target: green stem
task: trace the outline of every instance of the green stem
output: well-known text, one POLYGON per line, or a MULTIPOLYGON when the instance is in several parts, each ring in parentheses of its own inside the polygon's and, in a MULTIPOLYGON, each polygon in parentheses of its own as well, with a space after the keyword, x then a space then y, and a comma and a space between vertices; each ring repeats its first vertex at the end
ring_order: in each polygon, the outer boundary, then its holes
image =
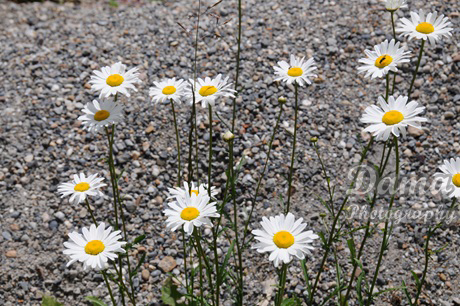
POLYGON ((418 72, 421 61, 422 55, 423 55, 423 51, 425 43, 425 41, 423 38, 421 43, 420 50, 418 57, 416 68, 414 73, 412 79, 408 92, 408 95, 409 99, 412 92, 413 87, 416 77, 416 76, 418 72))
POLYGON ((251 220, 254 209, 256 204, 257 198, 261 184, 263 178, 268 164, 272 148, 272 146, 276 132, 278 128, 281 116, 283 112, 283 104, 280 104, 280 109, 275 126, 273 130, 269 144, 267 155, 263 169, 263 170, 259 178, 255 192, 252 201, 251 205, 252 204, 250 212, 247 220, 245 223, 242 242, 242 246, 244 247, 245 241, 247 237, 248 231, 248 227, 251 220))
POLYGON ((332 189, 330 183, 330 179, 328 175, 324 164, 321 158, 317 144, 316 145, 316 141, 313 145, 314 145, 315 151, 320 162, 322 169, 324 175, 327 183, 327 187, 329 196, 330 207, 332 214, 333 217, 335 217, 335 214, 333 202, 333 196, 332 189))
MULTIPOLYGON (((394 11, 390 11, 391 15, 392 29, 393 33, 393 37, 396 43, 397 39, 395 29, 394 15, 394 11)), ((394 94, 396 79, 397 74, 396 70, 393 74, 393 82, 391 94, 393 95, 394 94)))
MULTIPOLYGON (((370 305, 373 297, 373 290, 376 282, 383 257, 383 252, 387 249, 389 236, 390 236, 389 229, 388 229, 390 218, 387 216, 385 223, 384 234, 379 254, 378 262, 377 263, 370 289, 368 293, 368 298, 367 305, 370 305)), ((396 158, 396 170, 394 188, 390 201, 388 212, 389 215, 393 206, 397 190, 399 179, 399 163, 400 165, 399 156, 399 151, 398 138, 394 135, 394 142, 396 158)))
MULTIPOLYGON (((311 292, 309 299, 308 305, 313 305, 314 297, 319 281, 321 275, 323 271, 326 260, 329 254, 331 244, 334 237, 335 229, 337 225, 340 216, 345 206, 348 201, 350 194, 348 191, 347 194, 342 203, 333 221, 329 235, 327 244, 325 247, 325 252, 322 259, 319 270, 316 276, 311 292)), ((374 141, 374 137, 372 136, 369 141, 367 145, 363 150, 358 166, 358 169, 363 162, 368 152, 374 141)), ((358 176, 359 171, 355 172, 352 182, 350 183, 349 190, 353 188, 355 183, 358 176)))
POLYGON ((113 305, 115 306, 117 305, 113 295, 111 287, 106 274, 105 271, 102 270, 101 273, 102 274, 104 279, 109 292, 110 297, 113 305))
POLYGON ((389 90, 390 80, 389 79, 390 73, 387 73, 386 78, 386 88, 385 101, 389 102, 388 101, 389 94, 389 90))
POLYGON ((182 234, 183 249, 184 267, 185 281, 187 293, 192 296, 192 292, 188 289, 190 289, 189 287, 187 265, 187 256, 186 241, 185 232, 182 226, 181 230, 182 234))
POLYGON ((238 95, 238 85, 240 69, 240 59, 241 47, 242 25, 242 0, 238 0, 238 33, 237 46, 236 65, 236 69, 235 84, 234 88, 235 92, 235 96, 233 100, 232 126, 231 132, 234 133, 235 124, 236 118, 236 99, 238 95))
POLYGON ((213 122, 212 121, 212 108, 211 104, 208 104, 209 128, 209 144, 208 163, 208 195, 211 200, 211 185, 212 165, 212 157, 213 153, 212 148, 213 141, 212 139, 213 135, 212 126, 213 122))
POLYGON ((214 293, 214 289, 211 272, 212 268, 208 261, 205 253, 203 250, 201 243, 201 238, 199 234, 198 235, 198 230, 199 229, 195 228, 193 233, 195 238, 197 248, 197 252, 202 259, 205 264, 205 268, 207 275, 209 287, 211 293, 213 305, 218 305, 217 304, 215 304, 214 293))
POLYGON ((173 99, 171 99, 171 107, 173 115, 174 124, 176 136, 177 153, 178 169, 178 185, 180 188, 181 184, 181 158, 180 139, 178 129, 178 127, 176 117, 174 103, 173 99))
POLYGON ((291 157, 290 171, 288 181, 288 196, 287 203, 285 211, 286 215, 289 211, 290 207, 291 193, 292 195, 291 189, 293 176, 294 168, 295 152, 296 148, 297 134, 297 130, 298 108, 298 85, 296 81, 295 84, 295 113, 294 126, 293 145, 291 157))
POLYGON ((93 212, 91 208, 87 197, 86 196, 85 200, 87 207, 87 208, 89 212, 93 222, 96 227, 98 226, 97 222, 94 216, 93 212))
POLYGON ((280 275, 279 284, 279 290, 277 295, 276 304, 274 305, 279 306, 280 306, 283 300, 284 293, 286 281, 286 279, 288 264, 283 263, 280 275))
MULTIPOLYGON (((115 230, 119 230, 118 213, 118 208, 117 199, 116 195, 117 195, 115 187, 116 185, 113 178, 116 176, 112 173, 112 169, 111 165, 113 162, 113 138, 112 140, 113 135, 113 131, 111 136, 107 127, 105 127, 105 129, 108 141, 109 151, 108 161, 109 165, 109 169, 111 177, 111 181, 112 189, 114 200, 115 223, 115 230)), ((111 128, 114 129, 114 126, 111 128)))

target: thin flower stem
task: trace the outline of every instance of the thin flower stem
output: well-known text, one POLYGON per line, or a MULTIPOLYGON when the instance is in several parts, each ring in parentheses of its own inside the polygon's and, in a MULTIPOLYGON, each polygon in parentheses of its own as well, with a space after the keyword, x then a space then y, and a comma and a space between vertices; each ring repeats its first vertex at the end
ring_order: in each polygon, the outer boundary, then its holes
MULTIPOLYGON (((393 33, 393 37, 396 43, 397 39, 395 30, 394 13, 396 11, 390 11, 391 15, 392 29, 393 33)), ((396 79, 397 74, 396 70, 393 74, 393 82, 391 94, 393 95, 394 94, 396 79)))
POLYGON ((243 282, 244 284, 243 274, 242 251, 241 252, 242 247, 239 242, 238 223, 238 210, 236 200, 236 193, 235 182, 236 178, 233 163, 233 140, 229 142, 229 163, 231 167, 230 169, 231 177, 231 186, 234 218, 233 222, 235 235, 235 243, 237 248, 238 262, 239 274, 238 272, 239 280, 239 286, 238 290, 239 292, 237 301, 239 305, 243 305, 243 282))
POLYGON ((97 222, 94 216, 93 212, 91 208, 87 197, 85 198, 85 202, 87 206, 87 208, 89 212, 93 222, 96 227, 98 226, 97 222))
POLYGON ((208 261, 205 253, 203 250, 201 243, 201 238, 198 232, 197 228, 195 228, 193 232, 195 239, 196 242, 197 252, 202 259, 205 264, 205 268, 207 275, 209 286, 209 290, 211 291, 212 301, 212 305, 218 305, 216 304, 215 304, 214 293, 214 289, 211 271, 212 273, 212 268, 208 261))
POLYGON ((388 101, 389 93, 390 80, 389 79, 390 73, 387 73, 386 78, 386 88, 385 101, 389 102, 388 101))
POLYGON ((195 101, 195 97, 193 89, 192 90, 192 96, 193 100, 192 107, 192 111, 190 119, 190 129, 188 139, 189 144, 188 159, 188 171, 187 180, 190 187, 191 187, 191 182, 193 182, 193 141, 194 123, 194 119, 196 111, 195 101))
POLYGON ((189 284, 187 270, 187 256, 186 241, 185 232, 183 228, 183 226, 181 230, 182 234, 183 248, 184 266, 185 281, 187 293, 192 296, 192 292, 190 292, 189 288, 189 284))
POLYGON ((211 197, 211 184, 212 166, 212 157, 213 153, 212 148, 213 143, 212 136, 213 138, 212 124, 213 126, 212 117, 212 108, 211 104, 208 104, 209 128, 209 144, 208 163, 208 187, 207 185, 208 191, 208 195, 210 199, 211 197))
POLYGON ((232 126, 231 132, 234 133, 235 124, 236 118, 236 99, 238 95, 238 85, 240 69, 240 59, 241 47, 242 25, 242 0, 238 0, 238 30, 237 47, 236 64, 236 68, 235 83, 234 90, 236 91, 235 96, 233 100, 232 126))
POLYGON ((282 304, 284 293, 285 287, 288 264, 283 263, 281 270, 279 282, 279 290, 277 295, 276 304, 274 305, 279 306, 282 304))
POLYGON ((195 240, 192 240, 192 245, 196 252, 198 256, 199 270, 199 281, 200 293, 201 305, 205 305, 204 300, 204 296, 203 273, 202 260, 201 253, 199 252, 197 247, 193 241, 195 240))
MULTIPOLYGON (((391 217, 387 216, 385 222, 384 235, 383 237, 378 260, 374 274, 373 279, 368 293, 368 297, 367 306, 372 302, 373 295, 373 291, 379 272, 383 256, 384 251, 388 248, 388 240, 390 236, 389 229, 389 223, 391 217)), ((399 151, 398 138, 394 135, 394 142, 396 158, 396 165, 395 176, 394 189, 392 193, 388 210, 388 216, 389 215, 393 206, 396 194, 399 181, 399 173, 400 169, 399 168, 400 164, 399 157, 399 151)))
MULTIPOLYGON (((135 303, 134 299, 133 298, 129 292, 129 291, 124 282, 122 282, 118 284, 120 288, 120 290, 123 290, 127 292, 128 293, 128 297, 133 304, 135 303)), ((122 271, 117 268, 115 261, 112 261, 113 268, 114 268, 116 272, 120 279, 122 279, 122 271)), ((125 305, 124 299, 122 293, 122 304, 125 305)))
POLYGON ((412 79, 408 92, 407 96, 410 98, 415 80, 418 72, 421 61, 422 56, 425 43, 425 41, 423 38, 422 40, 418 57, 416 68, 414 73, 412 79))
POLYGON ((326 179, 328 192, 329 196, 330 207, 332 214, 333 217, 335 217, 335 214, 333 202, 333 196, 332 189, 330 183, 330 179, 328 175, 324 164, 321 158, 317 144, 316 145, 316 141, 313 145, 315 149, 315 151, 320 162, 323 172, 324 175, 326 179))
POLYGON ((109 165, 109 169, 111 177, 111 182, 114 201, 115 222, 115 230, 119 230, 118 211, 118 207, 116 194, 116 184, 114 183, 114 179, 113 179, 115 175, 112 172, 112 167, 111 167, 113 156, 113 141, 107 127, 105 127, 105 129, 108 141, 109 151, 108 161, 109 165))
POLYGON ((293 145, 291 157, 290 170, 288 181, 288 196, 287 203, 285 211, 286 215, 289 211, 290 207, 290 203, 292 191, 291 189, 294 170, 294 165, 295 155, 297 136, 297 130, 298 108, 298 85, 296 81, 295 83, 295 113, 294 126, 293 145))
MULTIPOLYGON (((322 259, 319 270, 317 274, 312 288, 310 297, 309 298, 308 305, 313 305, 314 297, 319 281, 321 275, 323 271, 326 260, 329 254, 330 249, 334 236, 336 225, 337 227, 338 220, 345 206, 348 201, 350 194, 348 191, 347 194, 342 203, 333 221, 326 246, 325 247, 325 252, 322 259)), ((372 136, 369 141, 366 147, 364 148, 357 168, 361 166, 368 152, 374 141, 374 137, 372 136)), ((359 173, 357 170, 353 178, 352 182, 350 183, 349 190, 353 188, 359 173)))
POLYGON ((250 212, 247 220, 245 223, 242 242, 243 249, 244 247, 248 232, 248 228, 250 221, 251 221, 253 212, 256 204, 257 198, 261 184, 263 178, 268 165, 274 139, 277 130, 279 125, 280 119, 282 115, 283 111, 283 107, 284 103, 280 103, 280 109, 275 126, 273 130, 269 144, 267 155, 263 169, 261 174, 260 175, 254 195, 252 201, 251 205, 252 204, 250 212))
POLYGON ((109 292, 110 297, 113 305, 115 306, 117 305, 113 295, 111 287, 106 274, 105 271, 102 270, 101 273, 102 274, 104 279, 109 292))
POLYGON ((178 185, 180 188, 181 184, 181 158, 180 139, 178 129, 178 127, 176 117, 174 103, 173 99, 171 99, 171 107, 173 115, 174 124, 176 136, 177 151, 178 173, 178 185))

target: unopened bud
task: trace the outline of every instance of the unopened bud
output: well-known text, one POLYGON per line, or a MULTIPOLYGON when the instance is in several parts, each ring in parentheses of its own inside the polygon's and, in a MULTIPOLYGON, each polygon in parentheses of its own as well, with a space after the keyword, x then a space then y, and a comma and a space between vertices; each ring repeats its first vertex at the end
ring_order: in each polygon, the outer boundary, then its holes
POLYGON ((316 137, 311 137, 310 140, 311 142, 316 143, 318 140, 318 138, 316 137))
POLYGON ((279 97, 278 99, 278 103, 283 104, 285 104, 287 101, 288 100, 284 97, 279 97))
POLYGON ((228 131, 226 131, 223 135, 222 137, 225 142, 229 142, 233 140, 235 137, 235 136, 232 132, 228 131))
POLYGON ((320 213, 320 217, 323 218, 324 218, 328 215, 325 213, 320 213))

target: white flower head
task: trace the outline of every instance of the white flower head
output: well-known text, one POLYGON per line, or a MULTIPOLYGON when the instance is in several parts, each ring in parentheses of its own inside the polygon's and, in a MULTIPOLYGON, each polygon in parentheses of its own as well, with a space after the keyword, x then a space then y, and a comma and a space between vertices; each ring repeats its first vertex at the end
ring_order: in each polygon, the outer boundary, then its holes
MULTIPOLYGON (((228 82, 229 77, 228 76, 224 79, 222 79, 222 75, 220 73, 216 78, 212 79, 208 77, 204 79, 198 78, 196 82, 192 79, 189 80, 194 88, 195 99, 195 103, 201 103, 202 107, 205 108, 209 105, 214 106, 216 100, 220 97, 230 97, 234 98, 235 90, 231 88, 232 84, 228 82)), ((186 95, 191 104, 193 103, 193 93, 188 89, 186 95)))
POLYGON ((385 6, 386 10, 390 12, 394 12, 399 9, 402 8, 407 8, 407 5, 406 0, 386 0, 385 6))
POLYGON ((139 78, 138 68, 133 68, 127 71, 126 65, 122 64, 120 61, 110 66, 105 66, 100 70, 94 70, 89 83, 93 85, 92 88, 93 91, 100 91, 99 97, 108 97, 112 95, 116 95, 118 93, 122 94, 128 97, 130 96, 129 90, 138 91, 134 85, 141 82, 139 78))
POLYGON ((104 100, 104 99, 99 102, 95 100, 86 104, 86 106, 82 110, 85 114, 79 117, 78 120, 82 121, 85 128, 91 132, 97 133, 104 127, 116 124, 122 121, 124 116, 122 107, 121 103, 116 103, 110 100, 104 100))
POLYGON ((408 125, 416 128, 421 129, 421 122, 427 122, 426 118, 416 116, 425 110, 425 107, 419 107, 417 102, 413 101, 407 103, 409 97, 405 96, 400 96, 396 99, 392 96, 390 96, 387 103, 383 97, 379 97, 378 101, 381 107, 373 105, 366 108, 361 120, 364 123, 371 124, 363 130, 372 133, 376 138, 376 140, 388 140, 391 133, 398 138, 401 134, 404 138, 406 135, 406 129, 408 125))
MULTIPOLYGON (((181 187, 168 188, 168 190, 170 194, 168 198, 169 199, 180 197, 186 202, 191 200, 191 195, 193 194, 197 195, 201 194, 205 194, 209 195, 208 193, 208 189, 207 184, 195 185, 194 181, 189 185, 187 181, 184 181, 183 186, 185 187, 181 188, 181 187)), ((213 200, 218 193, 218 192, 215 187, 216 186, 212 186, 211 189, 211 197, 213 200)))
POLYGON ((173 231, 182 226, 187 234, 192 234, 195 227, 200 227, 204 224, 211 226, 213 226, 209 218, 213 217, 217 217, 221 216, 217 213, 216 202, 210 203, 210 199, 207 192, 203 190, 196 192, 196 190, 192 190, 189 197, 184 197, 181 195, 173 196, 174 200, 168 203, 169 208, 165 210, 165 214, 167 217, 167 227, 173 231))
POLYGON ((275 74, 279 77, 274 80, 278 81, 282 81, 290 85, 295 82, 300 86, 302 86, 305 84, 311 85, 312 83, 310 79, 318 76, 312 73, 312 71, 317 69, 313 58, 308 59, 310 60, 305 61, 305 57, 302 58, 291 55, 290 58, 290 64, 285 61, 279 61, 278 66, 274 66, 275 74))
POLYGON ((373 51, 367 49, 364 51, 367 57, 359 60, 359 62, 365 64, 357 69, 361 73, 366 73, 365 77, 371 77, 372 79, 377 77, 381 78, 387 74, 391 71, 396 72, 398 65, 409 61, 409 56, 410 52, 404 50, 404 48, 399 48, 401 42, 397 42, 393 39, 389 42, 387 40, 375 46, 373 51))
POLYGON ((69 202, 73 204, 78 204, 84 201, 87 196, 102 196, 103 194, 99 189, 107 185, 100 182, 105 179, 101 177, 97 177, 99 174, 94 174, 87 177, 82 173, 79 175, 75 174, 73 180, 69 183, 61 183, 58 187, 58 192, 61 193, 61 198, 66 196, 71 195, 69 202))
POLYGON ((436 11, 432 13, 431 12, 425 15, 422 9, 419 14, 410 11, 411 19, 403 18, 401 20, 397 25, 396 32, 401 33, 401 36, 408 36, 410 41, 413 38, 427 40, 434 46, 437 41, 443 37, 447 37, 451 36, 451 31, 454 29, 450 27, 452 25, 448 18, 443 15, 438 16, 436 11))
POLYGON ((460 198, 460 159, 458 156, 456 159, 452 158, 449 160, 443 160, 444 164, 439 167, 442 173, 435 173, 435 177, 439 178, 442 182, 441 188, 442 192, 452 198, 455 197, 460 198))
POLYGON ((100 223, 97 228, 93 223, 90 227, 89 230, 85 227, 82 228, 82 234, 75 231, 69 234, 71 241, 63 243, 66 248, 63 252, 72 259, 67 263, 67 267, 77 261, 82 262, 85 270, 89 268, 97 270, 106 269, 108 260, 114 260, 119 256, 115 253, 126 253, 122 246, 127 243, 118 240, 122 239, 120 232, 122 231, 112 231, 112 227, 108 227, 107 230, 105 223, 100 223))
POLYGON ((304 231, 307 225, 306 223, 302 223, 303 219, 302 218, 295 220, 293 213, 289 213, 286 215, 282 214, 277 216, 268 218, 263 217, 261 223, 263 230, 254 230, 251 232, 255 235, 255 239, 259 241, 256 245, 251 247, 261 253, 270 252, 269 260, 274 262, 275 267, 278 267, 282 263, 288 264, 294 256, 301 260, 305 258, 305 254, 311 254, 310 251, 314 249, 312 242, 319 237, 310 230, 308 231, 304 231))
POLYGON ((172 100, 176 103, 181 103, 181 99, 185 94, 186 89, 188 88, 188 84, 184 80, 172 78, 173 79, 168 79, 158 82, 154 82, 155 87, 150 88, 149 94, 152 98, 152 102, 157 103, 166 103, 172 100))

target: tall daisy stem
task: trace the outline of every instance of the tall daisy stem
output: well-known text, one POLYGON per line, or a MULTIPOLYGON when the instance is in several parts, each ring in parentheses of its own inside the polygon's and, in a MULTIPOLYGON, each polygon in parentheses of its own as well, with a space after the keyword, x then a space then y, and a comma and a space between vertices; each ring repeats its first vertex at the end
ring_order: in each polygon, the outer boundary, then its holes
POLYGON ((389 228, 390 218, 389 216, 394 203, 395 198, 397 191, 399 180, 399 168, 400 164, 399 157, 399 151, 398 138, 394 135, 394 142, 396 158, 395 180, 391 198, 388 210, 388 214, 386 217, 385 225, 384 229, 384 233, 380 250, 377 264, 375 270, 373 278, 368 294, 368 298, 367 305, 369 305, 372 301, 373 295, 373 291, 379 272, 383 257, 384 250, 387 250, 389 238, 391 234, 389 228))
POLYGON ((196 250, 199 255, 203 260, 205 264, 205 270, 206 270, 209 287, 209 289, 211 293, 212 298, 212 302, 213 306, 218 304, 215 304, 214 293, 214 288, 212 278, 212 268, 208 261, 205 253, 202 247, 201 242, 201 237, 198 232, 197 228, 195 228, 193 232, 196 243, 197 250, 196 250))
POLYGON ((89 212, 93 222, 96 227, 98 226, 97 222, 94 216, 93 212, 91 208, 87 197, 85 198, 85 202, 87 206, 87 208, 89 212))
POLYGON ((291 188, 292 184, 294 169, 295 154, 297 137, 297 130, 298 108, 298 85, 296 81, 295 83, 295 113, 294 126, 293 145, 291 157, 290 169, 288 181, 288 196, 287 203, 285 211, 286 215, 289 211, 290 207, 290 203, 292 192, 291 188))
POLYGON ((117 304, 114 298, 111 287, 106 274, 105 271, 102 270, 101 273, 102 274, 104 279, 109 292, 110 297, 113 305, 116 306, 117 304))
POLYGON ((176 136, 177 153, 178 169, 178 185, 180 188, 181 184, 181 157, 180 140, 177 123, 175 110, 174 103, 173 99, 171 99, 171 107, 173 115, 174 124, 176 136))
POLYGON ((423 53, 425 42, 425 41, 423 38, 422 40, 418 57, 416 68, 414 73, 412 79, 408 92, 408 95, 406 95, 410 98, 415 80, 418 72, 421 61, 421 60, 423 53))
POLYGON ((208 187, 207 185, 208 191, 208 195, 210 199, 211 197, 211 184, 212 166, 212 157, 213 153, 212 148, 213 143, 212 136, 213 138, 212 124, 213 126, 212 117, 212 108, 211 104, 208 104, 209 128, 209 141, 208 170, 208 187))
POLYGON ((234 133, 235 124, 236 118, 236 99, 238 95, 238 85, 240 69, 240 59, 241 47, 242 25, 242 0, 237 0, 238 2, 238 35, 237 44, 236 65, 235 86, 234 88, 236 92, 235 96, 233 100, 232 126, 231 132, 234 133))
POLYGON ((390 73, 387 73, 386 78, 386 88, 385 101, 389 102, 388 101, 389 93, 390 80, 389 79, 390 73))
MULTIPOLYGON (((391 19, 392 25, 393 37, 396 43, 397 39, 395 29, 394 15, 395 11, 391 11, 391 19)), ((393 74, 393 82, 391 94, 393 95, 394 94, 396 79, 397 74, 396 70, 393 74)))
POLYGON ((284 293, 286 281, 287 272, 288 264, 285 264, 284 261, 281 270, 279 282, 279 290, 276 298, 276 302, 275 304, 276 306, 280 306, 282 304, 284 293))
POLYGON ((182 235, 183 249, 184 267, 185 280, 186 288, 188 294, 191 295, 193 294, 189 289, 188 273, 187 268, 187 252, 186 245, 187 247, 185 232, 183 228, 181 229, 182 235))
MULTIPOLYGON (((321 275, 324 270, 324 267, 330 251, 330 248, 332 244, 336 227, 338 223, 338 220, 348 200, 351 192, 347 192, 347 194, 337 212, 331 226, 331 230, 329 232, 329 236, 327 242, 325 246, 325 252, 321 261, 319 271, 318 271, 314 282, 312 287, 311 294, 308 301, 308 305, 313 305, 314 298, 315 294, 319 281, 321 275)), ((366 147, 362 150, 361 157, 357 169, 361 166, 366 157, 368 152, 372 145, 374 141, 374 137, 372 136, 369 141, 366 147)), ((352 182, 350 183, 349 190, 353 188, 358 176, 359 172, 360 171, 356 171, 353 178, 352 182)))
POLYGON ((273 130, 269 144, 267 155, 262 173, 260 175, 254 195, 250 212, 247 220, 245 223, 242 242, 242 246, 244 247, 245 241, 247 237, 249 224, 252 218, 252 215, 256 204, 257 198, 261 184, 263 178, 268 164, 272 148, 273 141, 276 134, 283 111, 283 107, 284 103, 280 103, 280 109, 275 126, 273 130))

